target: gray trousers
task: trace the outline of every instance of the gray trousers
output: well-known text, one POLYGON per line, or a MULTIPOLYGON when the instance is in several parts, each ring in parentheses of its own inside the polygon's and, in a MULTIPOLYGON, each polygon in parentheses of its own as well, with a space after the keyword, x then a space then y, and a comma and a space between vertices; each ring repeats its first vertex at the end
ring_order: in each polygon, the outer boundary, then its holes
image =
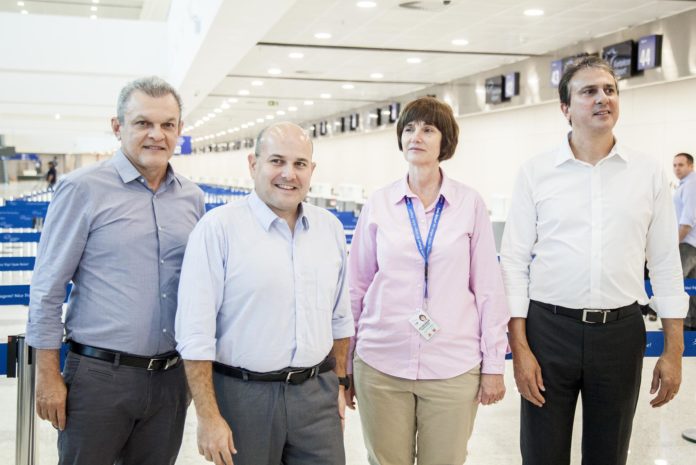
POLYGON ((182 438, 186 412, 189 401, 183 364, 166 371, 148 371, 144 369, 109 363, 69 352, 63 374, 68 389, 66 429, 58 434, 59 465, 173 465, 176 461, 182 438))
POLYGON ((235 446, 238 452, 234 457, 234 465, 345 465, 343 438, 337 404, 338 392, 338 381, 334 372, 328 371, 297 385, 275 382, 246 381, 213 372, 214 386, 220 412, 232 429, 235 446))
MULTIPOLYGON (((684 278, 692 279, 696 278, 696 248, 689 244, 685 243, 680 243, 679 248, 684 278)), ((696 328, 696 296, 690 296, 689 307, 687 315, 684 320, 684 325, 692 328, 696 328)))

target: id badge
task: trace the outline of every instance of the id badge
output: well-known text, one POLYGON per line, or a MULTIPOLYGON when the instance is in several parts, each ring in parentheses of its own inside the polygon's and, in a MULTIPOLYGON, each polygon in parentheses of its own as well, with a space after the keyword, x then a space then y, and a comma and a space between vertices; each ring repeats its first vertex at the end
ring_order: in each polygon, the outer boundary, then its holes
POLYGON ((417 330, 424 339, 429 340, 434 336, 436 332, 440 330, 439 326, 435 323, 426 311, 422 309, 418 309, 415 315, 409 319, 410 324, 417 330))

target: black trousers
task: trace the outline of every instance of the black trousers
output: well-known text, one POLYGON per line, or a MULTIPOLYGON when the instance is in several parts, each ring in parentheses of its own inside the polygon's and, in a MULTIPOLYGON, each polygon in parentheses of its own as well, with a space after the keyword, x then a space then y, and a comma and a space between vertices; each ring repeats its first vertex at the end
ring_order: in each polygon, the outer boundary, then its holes
POLYGON ((627 456, 633 421, 639 393, 646 334, 644 321, 637 303, 634 312, 619 320, 605 324, 587 324, 562 315, 557 315, 531 301, 526 326, 528 342, 541 367, 544 384, 546 403, 540 409, 523 398, 521 412, 521 448, 524 465, 570 465, 571 436, 578 394, 582 395, 583 416, 582 427, 582 465, 626 465, 627 456))

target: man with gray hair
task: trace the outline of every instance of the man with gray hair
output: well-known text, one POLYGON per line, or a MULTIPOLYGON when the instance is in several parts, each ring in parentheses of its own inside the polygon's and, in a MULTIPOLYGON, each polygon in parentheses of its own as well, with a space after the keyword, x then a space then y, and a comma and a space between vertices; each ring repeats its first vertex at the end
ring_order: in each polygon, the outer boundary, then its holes
POLYGON ((248 159, 255 190, 243 200, 220 207, 207 214, 192 232, 182 269, 176 325, 178 348, 183 358, 198 417, 198 442, 200 454, 217 465, 344 465, 345 461, 341 425, 345 407, 346 363, 349 338, 354 332, 346 279, 346 255, 345 236, 340 222, 329 211, 304 203, 314 166, 311 140, 298 125, 280 122, 261 132, 255 152, 248 159))
POLYGON ((202 191, 194 184, 174 172, 169 164, 182 128, 180 97, 174 88, 157 77, 134 80, 123 88, 118 99, 118 116, 111 119, 111 128, 122 145, 111 159, 73 171, 61 180, 51 201, 41 237, 31 288, 27 343, 37 350, 36 406, 38 415, 58 429, 59 464, 84 465, 141 464, 170 465, 175 462, 180 446, 188 400, 184 368, 175 349, 174 328, 179 273, 188 236, 205 210, 202 191), (61 377, 59 352, 65 331, 70 350, 61 377), (74 282, 63 324, 60 318, 68 282, 74 282))

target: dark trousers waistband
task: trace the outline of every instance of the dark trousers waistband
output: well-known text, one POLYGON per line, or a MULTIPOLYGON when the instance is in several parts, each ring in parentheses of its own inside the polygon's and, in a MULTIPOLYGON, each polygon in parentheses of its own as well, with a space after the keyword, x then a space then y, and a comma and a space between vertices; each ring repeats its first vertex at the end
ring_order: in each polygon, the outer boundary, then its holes
POLYGON ((636 302, 626 306, 612 309, 594 309, 590 308, 578 309, 568 308, 533 300, 530 302, 553 313, 574 319, 585 323, 596 324, 603 324, 618 320, 635 313, 640 313, 640 305, 636 302))
POLYGON ((320 363, 312 367, 302 368, 296 368, 290 367, 279 371, 263 373, 255 372, 236 367, 234 367, 217 362, 213 362, 213 370, 220 374, 249 381, 279 382, 283 382, 291 384, 301 384, 307 380, 320 374, 332 370, 335 366, 335 360, 333 356, 329 356, 320 363))
POLYGON ((149 371, 164 371, 178 366, 181 362, 180 355, 175 351, 150 357, 146 357, 128 354, 81 344, 74 341, 69 341, 69 350, 80 355, 112 363, 117 363, 121 365, 147 369, 149 371))

